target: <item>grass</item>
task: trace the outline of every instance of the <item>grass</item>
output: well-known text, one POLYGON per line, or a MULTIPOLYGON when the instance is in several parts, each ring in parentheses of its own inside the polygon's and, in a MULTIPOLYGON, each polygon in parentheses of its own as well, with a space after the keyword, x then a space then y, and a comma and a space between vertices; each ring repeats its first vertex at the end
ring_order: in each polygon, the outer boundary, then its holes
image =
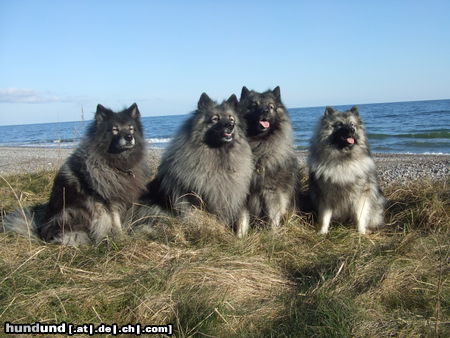
MULTIPOLYGON (((384 189, 390 205, 386 215, 387 225, 383 230, 368 236, 360 236, 352 225, 333 225, 328 236, 317 235, 308 215, 290 217, 285 226, 275 231, 263 230, 252 232, 245 239, 238 239, 213 218, 200 212, 185 223, 176 219, 166 220, 146 236, 132 236, 116 242, 110 241, 94 246, 75 248, 39 243, 14 234, 0 233, 0 320, 16 323, 34 322, 111 323, 174 324, 176 336, 230 336, 323 337, 450 336, 449 224, 450 199, 449 182, 421 182, 403 186, 389 186, 384 189)), ((13 188, 22 205, 27 206, 45 202, 49 196, 54 172, 10 176, 0 183, 0 205, 2 214, 17 208, 18 202, 11 190, 13 188)))

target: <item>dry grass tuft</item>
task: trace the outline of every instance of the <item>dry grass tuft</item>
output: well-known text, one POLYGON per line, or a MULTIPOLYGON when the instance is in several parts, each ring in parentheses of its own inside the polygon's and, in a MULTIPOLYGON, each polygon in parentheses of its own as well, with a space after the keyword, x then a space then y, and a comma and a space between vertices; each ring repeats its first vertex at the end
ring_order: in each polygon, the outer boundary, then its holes
POLYGON ((387 214, 387 223, 397 231, 402 230, 407 231, 412 229, 423 232, 432 231, 448 230, 448 221, 450 209, 449 201, 450 199, 450 180, 436 183, 429 181, 417 181, 406 187, 391 186, 386 189, 387 196, 390 201, 387 214))
POLYGON ((224 243, 229 243, 234 241, 235 237, 231 229, 227 228, 214 217, 201 210, 195 210, 187 217, 183 219, 179 219, 172 217, 166 217, 154 226, 149 234, 149 239, 159 241, 169 245, 184 246, 197 246, 202 247, 206 245, 212 245, 224 243))

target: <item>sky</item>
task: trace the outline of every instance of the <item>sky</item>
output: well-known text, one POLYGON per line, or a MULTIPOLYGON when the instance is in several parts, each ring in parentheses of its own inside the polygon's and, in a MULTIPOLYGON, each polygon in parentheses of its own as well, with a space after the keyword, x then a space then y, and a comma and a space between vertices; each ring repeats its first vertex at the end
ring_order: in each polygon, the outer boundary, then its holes
POLYGON ((450 99, 450 1, 311 1, 193 1, 35 0, 0 0, 0 125, 73 121, 80 120, 83 109, 85 119, 91 119, 98 103, 117 111, 136 102, 143 116, 183 114, 193 111, 202 92, 219 101, 235 93, 239 96, 243 86, 260 91, 280 85, 283 102, 288 107, 296 107, 439 99, 450 99))

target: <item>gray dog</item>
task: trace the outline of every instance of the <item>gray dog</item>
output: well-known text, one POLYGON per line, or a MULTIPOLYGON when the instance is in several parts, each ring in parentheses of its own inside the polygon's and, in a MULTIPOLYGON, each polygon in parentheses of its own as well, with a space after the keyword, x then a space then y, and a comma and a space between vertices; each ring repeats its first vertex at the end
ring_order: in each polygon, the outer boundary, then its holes
POLYGON ((377 228, 383 224, 383 215, 385 200, 377 181, 375 164, 369 150, 363 124, 356 107, 344 112, 336 111, 332 107, 327 107, 311 140, 310 153, 308 161, 310 176, 310 195, 313 203, 318 213, 318 220, 320 228, 320 233, 324 234, 328 232, 330 222, 332 218, 342 219, 351 218, 357 223, 358 231, 364 235, 369 229, 377 228))
POLYGON ((24 234, 35 235, 46 241, 76 246, 120 234, 122 215, 139 197, 144 192, 147 169, 144 162, 145 154, 145 145, 138 107, 134 104, 118 114, 98 104, 94 120, 80 145, 62 166, 55 178, 49 202, 41 209, 36 208, 23 212, 17 212, 7 216, 4 227, 24 234))
MULTIPOLYGON (((246 125, 246 134, 251 147, 255 164, 255 170, 252 177, 247 205, 252 222, 261 221, 268 224, 272 227, 277 227, 280 223, 283 216, 287 214, 293 206, 295 185, 297 180, 298 166, 293 148, 292 133, 292 128, 287 111, 281 100, 279 87, 262 93, 248 90, 244 85, 242 89, 239 107, 240 116, 244 118, 246 125)), ((248 227, 238 229, 238 235, 242 238, 248 231, 248 227)))
MULTIPOLYGON (((215 215, 230 227, 235 227, 237 223, 249 221, 242 215, 253 169, 251 150, 246 138, 236 111, 238 103, 236 96, 232 95, 229 99, 219 104, 209 98, 207 94, 203 93, 199 100, 197 109, 178 131, 163 155, 155 178, 148 186, 148 193, 142 198, 142 202, 145 206, 136 208, 133 218, 137 217, 148 224, 152 223, 152 219, 160 216, 167 212, 182 216, 188 216, 194 207, 201 208, 215 215)), ((139 226, 139 221, 134 223, 139 226)))

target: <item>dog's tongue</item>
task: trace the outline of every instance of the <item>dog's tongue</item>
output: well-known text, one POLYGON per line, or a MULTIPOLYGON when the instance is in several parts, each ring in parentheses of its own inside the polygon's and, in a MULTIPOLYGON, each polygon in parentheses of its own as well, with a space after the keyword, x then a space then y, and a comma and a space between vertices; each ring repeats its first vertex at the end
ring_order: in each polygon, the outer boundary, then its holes
POLYGON ((260 123, 260 125, 264 128, 266 129, 269 128, 270 124, 268 121, 264 121, 262 120, 258 122, 260 123))
POLYGON ((355 142, 354 138, 350 137, 349 137, 346 139, 347 143, 352 144, 356 143, 355 142))

